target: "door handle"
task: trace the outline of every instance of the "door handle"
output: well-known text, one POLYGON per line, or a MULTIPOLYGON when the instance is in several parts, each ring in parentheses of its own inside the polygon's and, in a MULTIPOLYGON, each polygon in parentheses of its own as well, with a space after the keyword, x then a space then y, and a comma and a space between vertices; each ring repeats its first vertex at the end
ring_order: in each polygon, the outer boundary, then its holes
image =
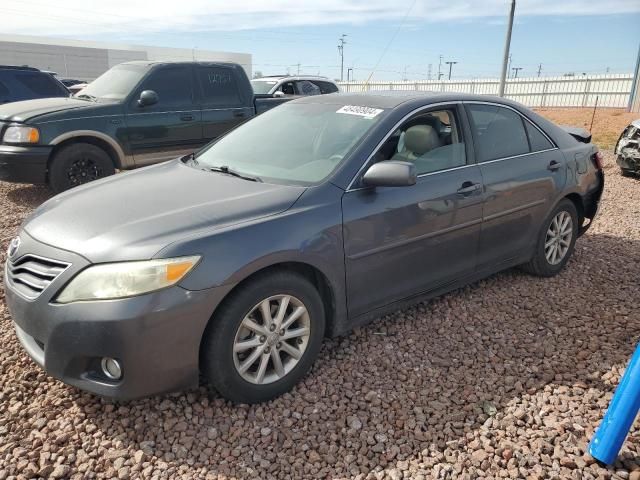
POLYGON ((468 181, 467 181, 462 184, 462 186, 457 190, 457 194, 464 196, 467 196, 480 189, 480 185, 479 183, 475 183, 468 181))
POLYGON ((194 118, 192 114, 182 114, 180 117, 181 120, 184 121, 192 121, 194 118))
POLYGON ((558 162, 554 160, 552 160, 549 164, 547 168, 548 170, 553 171, 559 170, 561 168, 561 164, 558 162))
POLYGON ((245 113, 242 111, 234 111, 233 114, 233 116, 237 118, 241 118, 245 116, 245 113))

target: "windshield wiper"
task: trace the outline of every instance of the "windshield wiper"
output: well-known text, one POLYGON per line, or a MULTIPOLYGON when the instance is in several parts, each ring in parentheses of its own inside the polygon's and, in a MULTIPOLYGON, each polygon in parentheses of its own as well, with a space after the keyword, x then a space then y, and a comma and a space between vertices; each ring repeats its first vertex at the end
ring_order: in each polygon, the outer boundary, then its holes
POLYGON ((223 166, 216 167, 209 167, 206 169, 213 172, 217 172, 230 175, 236 177, 244 179, 250 181, 259 182, 263 182, 260 178, 256 176, 251 176, 245 175, 231 169, 227 166, 223 166))

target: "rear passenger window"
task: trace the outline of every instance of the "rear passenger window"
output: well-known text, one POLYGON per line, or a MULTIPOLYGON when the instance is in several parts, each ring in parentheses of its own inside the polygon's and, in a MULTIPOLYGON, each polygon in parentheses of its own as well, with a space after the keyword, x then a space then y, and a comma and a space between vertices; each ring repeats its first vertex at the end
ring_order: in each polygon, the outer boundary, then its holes
POLYGON ((488 161, 529 153, 529 145, 521 116, 512 110, 498 106, 481 104, 468 104, 467 108, 469 112, 474 135, 475 148, 479 162, 488 161))
POLYGON ((297 82, 298 94, 308 96, 316 95, 320 95, 321 91, 318 86, 309 81, 304 80, 297 82))
POLYGON ((197 70, 197 75, 201 88, 203 96, 203 104, 210 106, 237 106, 242 104, 242 100, 240 96, 236 80, 234 73, 231 69, 223 67, 199 67, 197 70))
POLYGON ((539 129, 534 126, 530 121, 525 120, 525 124, 532 152, 535 152, 549 149, 554 148, 553 144, 541 133, 539 129))
POLYGON ((338 92, 338 87, 330 82, 322 81, 315 81, 312 83, 315 83, 320 89, 321 94, 327 94, 334 93, 338 92))

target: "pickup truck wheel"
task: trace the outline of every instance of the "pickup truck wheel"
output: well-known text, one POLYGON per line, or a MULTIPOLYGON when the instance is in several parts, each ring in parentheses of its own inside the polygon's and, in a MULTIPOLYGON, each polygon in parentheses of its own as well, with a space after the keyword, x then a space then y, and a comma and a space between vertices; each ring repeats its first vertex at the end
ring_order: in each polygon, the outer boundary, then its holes
POLYGON ((564 198, 550 214, 544 222, 537 241, 533 258, 521 267, 526 271, 537 276, 549 277, 558 274, 567 263, 574 249, 578 231, 579 222, 576 208, 572 201, 564 198))
POLYGON ((61 148, 54 156, 49 167, 49 184, 51 188, 56 194, 79 185, 111 175, 115 174, 115 169, 111 158, 106 151, 94 145, 87 143, 75 143, 61 148))
POLYGON ((234 402, 251 404, 267 401, 289 391, 310 369, 320 349, 325 329, 324 307, 319 294, 311 282, 297 274, 283 271, 258 277, 240 288, 225 302, 214 316, 206 332, 201 353, 201 368, 206 378, 222 396, 234 402))

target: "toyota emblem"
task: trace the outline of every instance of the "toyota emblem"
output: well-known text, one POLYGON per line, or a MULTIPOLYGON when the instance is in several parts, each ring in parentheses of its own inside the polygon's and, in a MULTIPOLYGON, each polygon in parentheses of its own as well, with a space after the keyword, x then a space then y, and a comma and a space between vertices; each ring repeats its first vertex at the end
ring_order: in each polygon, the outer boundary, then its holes
POLYGON ((8 250, 8 257, 11 258, 16 254, 19 248, 21 242, 20 237, 16 237, 10 242, 8 250))

